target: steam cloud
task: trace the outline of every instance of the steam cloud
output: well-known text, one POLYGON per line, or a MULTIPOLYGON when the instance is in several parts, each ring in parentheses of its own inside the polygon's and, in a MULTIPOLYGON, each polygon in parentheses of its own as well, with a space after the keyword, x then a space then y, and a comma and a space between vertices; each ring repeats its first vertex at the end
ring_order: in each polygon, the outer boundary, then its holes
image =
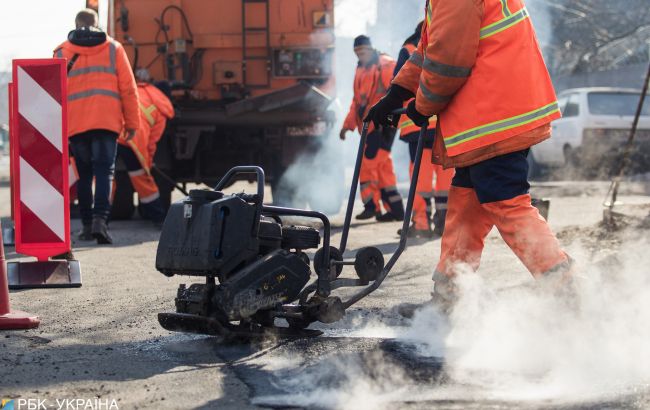
MULTIPOLYGON (((576 270, 582 276, 577 283, 577 297, 571 300, 560 299, 534 285, 493 288, 478 274, 468 273, 459 278, 460 301, 449 318, 445 318, 432 308, 418 313, 408 327, 387 327, 385 323, 376 323, 356 333, 376 336, 378 328, 386 337, 394 337, 401 343, 414 346, 422 360, 433 357, 444 358, 443 377, 425 384, 410 380, 403 368, 386 362, 380 353, 361 361, 358 357, 333 354, 319 362, 315 371, 303 368, 296 372, 295 356, 280 373, 283 386, 291 395, 260 397, 255 400, 256 404, 352 409, 394 408, 394 402, 418 401, 478 403, 477 408, 483 403, 504 403, 512 406, 529 405, 557 406, 597 402, 605 400, 626 401, 628 396, 633 406, 638 395, 648 397, 650 389, 650 255, 647 251, 650 242, 646 236, 625 240, 617 259, 622 263, 609 264, 592 261, 593 255, 575 245, 570 252, 577 260, 585 262, 576 270)), ((344 100, 343 115, 349 101, 353 62, 347 48, 337 47, 339 96, 344 100)), ((541 44, 548 44, 551 34, 545 2, 527 1, 541 44)), ((337 8, 358 1, 337 1, 337 8)), ((338 138, 330 138, 330 142, 339 144, 338 138)))
MULTIPOLYGON (((353 38, 361 34, 370 34, 375 48, 396 58, 404 39, 411 34, 421 17, 422 4, 420 0, 407 0, 408 7, 405 6, 405 0, 384 0, 380 6, 377 0, 335 0, 336 37, 335 70, 337 89, 337 98, 330 108, 336 112, 337 121, 329 135, 322 139, 315 154, 308 154, 297 160, 288 170, 283 177, 282 184, 293 193, 294 205, 301 206, 308 204, 310 208, 330 214, 336 214, 347 197, 350 180, 344 176, 350 176, 358 146, 358 133, 349 133, 346 142, 339 141, 338 135, 352 98, 353 80, 357 63, 357 59, 353 52, 353 38), (389 14, 392 21, 385 21, 389 14)), ((393 145, 393 154, 395 170, 399 181, 408 180, 408 145, 397 141, 393 145)))
MULTIPOLYGON (((460 300, 448 319, 432 308, 419 312, 407 328, 392 327, 392 335, 399 343, 416 347, 416 361, 428 361, 431 357, 444 358, 443 374, 422 384, 409 378, 408 365, 385 360, 380 353, 371 353, 369 357, 330 355, 312 368, 295 369, 295 356, 282 376, 283 388, 293 393, 288 396, 259 397, 254 402, 269 405, 309 406, 337 409, 363 409, 394 408, 398 402, 462 402, 473 408, 480 408, 488 403, 500 403, 507 406, 565 406, 606 401, 632 403, 650 392, 650 287, 648 239, 625 241, 617 263, 590 262, 578 268, 577 298, 566 300, 533 283, 514 287, 490 287, 478 274, 468 273, 459 277, 460 300)), ((379 322, 358 333, 376 334, 377 327, 386 335, 389 328, 379 322)), ((573 246, 571 252, 579 260, 588 260, 591 255, 573 246)))

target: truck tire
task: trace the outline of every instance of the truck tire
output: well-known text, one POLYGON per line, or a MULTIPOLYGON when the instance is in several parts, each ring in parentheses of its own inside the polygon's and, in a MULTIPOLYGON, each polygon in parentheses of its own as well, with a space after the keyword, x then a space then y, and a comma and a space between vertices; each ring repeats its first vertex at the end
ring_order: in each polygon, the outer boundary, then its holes
POLYGON ((115 172, 114 183, 116 187, 111 210, 111 220, 126 220, 131 219, 135 211, 134 198, 134 191, 127 171, 119 170, 115 172))
MULTIPOLYGON (((152 173, 160 194, 160 198, 164 209, 166 213, 171 205, 172 199, 172 194, 175 189, 173 185, 161 176, 159 172, 152 168, 152 173)), ((170 171, 166 170, 161 170, 168 175, 170 175, 170 171)))

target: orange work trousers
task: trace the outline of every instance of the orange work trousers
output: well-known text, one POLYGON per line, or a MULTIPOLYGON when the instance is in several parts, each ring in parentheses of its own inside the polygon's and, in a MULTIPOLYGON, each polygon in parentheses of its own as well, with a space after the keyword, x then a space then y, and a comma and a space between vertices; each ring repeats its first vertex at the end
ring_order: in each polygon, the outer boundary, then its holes
POLYGON ((360 194, 365 207, 379 213, 381 212, 381 204, 383 204, 385 211, 393 214, 398 218, 402 218, 404 213, 402 199, 397 190, 397 182, 392 159, 390 151, 380 148, 372 159, 365 155, 362 162, 359 179, 361 190, 360 194))
MULTIPOLYGON (((431 228, 432 212, 432 198, 434 199, 436 213, 443 214, 447 212, 447 204, 449 191, 454 174, 454 169, 449 169, 445 170, 442 166, 431 163, 432 152, 432 148, 424 148, 423 154, 413 207, 413 215, 412 219, 416 230, 427 230, 431 228), (434 177, 435 179, 435 190, 434 187, 434 177)), ((413 175, 414 161, 412 157, 409 170, 411 176, 413 175)), ((443 216, 436 224, 443 224, 440 228, 444 228, 444 220, 443 216)))
POLYGON ((450 190, 446 227, 442 240, 441 256, 436 271, 448 277, 454 277, 458 272, 459 266, 464 265, 475 271, 479 268, 484 242, 491 229, 496 226, 503 239, 534 277, 538 278, 568 262, 568 255, 562 250, 558 241, 545 220, 541 217, 538 210, 531 203, 531 198, 528 193, 508 200, 481 204, 474 189, 452 186, 450 190))

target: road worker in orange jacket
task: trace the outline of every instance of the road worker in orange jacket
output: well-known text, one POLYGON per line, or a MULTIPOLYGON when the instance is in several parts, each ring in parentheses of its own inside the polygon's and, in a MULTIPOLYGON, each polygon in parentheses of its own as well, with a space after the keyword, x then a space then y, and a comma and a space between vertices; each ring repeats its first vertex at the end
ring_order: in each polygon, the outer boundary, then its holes
POLYGON ((82 241, 96 239, 98 243, 113 243, 108 231, 107 220, 110 213, 110 196, 115 164, 118 136, 124 127, 127 131, 127 139, 133 139, 140 124, 136 83, 126 53, 121 45, 97 28, 98 18, 96 12, 91 9, 85 9, 78 13, 75 22, 77 28, 69 33, 68 40, 55 50, 53 56, 68 59, 68 133, 71 149, 79 175, 77 190, 83 229, 79 237, 82 241), (96 184, 94 198, 92 190, 93 178, 96 184))
MULTIPOLYGON (((401 196, 397 190, 397 183, 391 156, 391 152, 396 130, 388 126, 373 127, 369 130, 359 177, 361 198, 364 204, 364 211, 356 217, 359 221, 374 218, 378 221, 385 222, 403 220, 404 210, 401 196), (387 212, 381 215, 380 201, 387 212)), ((351 106, 340 133, 340 138, 344 140, 348 131, 363 130, 363 121, 369 109, 384 96, 392 80, 395 64, 395 60, 373 48, 369 37, 361 35, 354 40, 354 50, 359 60, 354 81, 354 96, 351 106)))
POLYGON ((370 111, 368 118, 380 124, 387 124, 392 118, 389 113, 410 98, 417 97, 408 105, 408 116, 417 125, 426 124, 432 116, 437 115, 438 125, 432 161, 447 168, 456 167, 449 198, 447 220, 442 242, 441 257, 434 274, 434 300, 449 306, 456 297, 452 280, 463 267, 478 269, 485 239, 492 228, 496 227, 504 240, 535 278, 569 279, 572 262, 536 208, 532 206, 527 179, 528 164, 526 159, 530 147, 551 137, 551 122, 561 116, 554 89, 540 50, 529 14, 522 0, 429 0, 426 5, 426 17, 420 44, 394 80, 388 95, 370 111))
MULTIPOLYGON (((413 207, 413 224, 408 232, 409 237, 436 239, 441 237, 444 231, 447 209, 448 195, 455 169, 445 169, 440 165, 434 164, 430 161, 436 129, 436 117, 432 116, 429 121, 427 134, 424 141, 423 160, 420 167, 420 172, 413 207), (435 212, 432 219, 432 198, 435 205, 435 212), (433 218, 434 230, 430 227, 433 218), (433 181, 435 177, 435 190, 433 181)), ((409 144, 410 164, 409 172, 412 176, 420 129, 407 116, 403 116, 399 122, 400 139, 409 144)), ((404 65, 415 51, 420 41, 423 22, 420 23, 413 34, 406 40, 400 52, 394 73, 395 77, 404 65)))
POLYGON ((156 223, 162 223, 165 217, 165 211, 161 200, 159 191, 152 175, 152 167, 157 145, 164 132, 167 120, 174 117, 174 109, 170 100, 156 87, 149 83, 151 79, 146 69, 141 69, 136 72, 140 112, 140 125, 135 138, 126 141, 126 131, 118 141, 118 156, 125 164, 132 184, 139 197, 140 213, 144 218, 149 219, 156 223))

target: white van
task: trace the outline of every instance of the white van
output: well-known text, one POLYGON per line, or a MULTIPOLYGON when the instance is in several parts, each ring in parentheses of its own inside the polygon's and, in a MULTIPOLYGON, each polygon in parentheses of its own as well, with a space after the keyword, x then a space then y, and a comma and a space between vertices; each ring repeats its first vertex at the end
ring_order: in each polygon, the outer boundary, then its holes
MULTIPOLYGON (((560 167, 568 164, 583 167, 600 167, 599 162, 612 161, 625 145, 629 135, 640 98, 640 90, 617 88, 578 88, 564 91, 557 97, 563 117, 552 124, 553 133, 551 138, 532 148, 529 160, 533 168, 539 165, 549 167, 560 167)), ((636 151, 643 151, 647 157, 650 153, 650 96, 645 101, 636 138, 636 151)))

